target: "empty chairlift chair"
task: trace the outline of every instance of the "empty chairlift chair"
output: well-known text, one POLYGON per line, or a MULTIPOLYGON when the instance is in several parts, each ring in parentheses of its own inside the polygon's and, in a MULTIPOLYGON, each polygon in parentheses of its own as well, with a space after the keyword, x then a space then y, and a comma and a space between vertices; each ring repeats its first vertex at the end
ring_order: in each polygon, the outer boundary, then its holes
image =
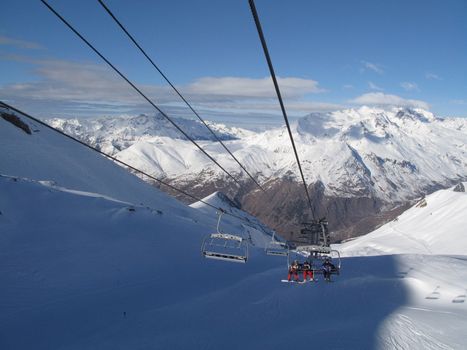
POLYGON ((213 233, 205 237, 201 248, 202 254, 205 258, 221 260, 232 262, 246 263, 248 259, 248 241, 241 237, 236 235, 220 232, 219 225, 224 211, 220 211, 220 212, 217 224, 217 233, 213 233))
POLYGON ((276 256, 288 256, 289 252, 289 248, 286 242, 282 242, 275 239, 275 231, 271 237, 271 241, 266 244, 265 250, 267 255, 276 256))

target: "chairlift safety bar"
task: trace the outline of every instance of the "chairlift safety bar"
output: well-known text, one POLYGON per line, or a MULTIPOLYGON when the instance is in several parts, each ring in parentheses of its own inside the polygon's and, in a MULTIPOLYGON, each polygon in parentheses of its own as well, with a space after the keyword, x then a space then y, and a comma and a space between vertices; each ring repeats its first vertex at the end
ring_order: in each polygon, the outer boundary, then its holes
POLYGON ((244 239, 241 237, 234 235, 223 233, 215 233, 210 235, 210 238, 213 238, 231 240, 241 242, 243 242, 244 239))

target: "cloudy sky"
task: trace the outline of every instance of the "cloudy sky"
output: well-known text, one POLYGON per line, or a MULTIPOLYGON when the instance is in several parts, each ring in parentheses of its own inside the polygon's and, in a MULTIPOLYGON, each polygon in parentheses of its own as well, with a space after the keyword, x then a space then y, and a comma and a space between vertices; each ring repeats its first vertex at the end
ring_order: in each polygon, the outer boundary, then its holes
MULTIPOLYGON (((293 0, 255 0, 285 101, 287 110, 292 117, 299 117, 314 111, 326 111, 363 105, 419 107, 430 110, 440 116, 467 116, 467 0, 363 0, 343 1, 293 0)), ((247 0, 202 0, 140 1, 106 0, 107 5, 141 44, 158 65, 201 114, 207 119, 245 126, 282 124, 280 111, 247 0)), ((38 0, 3 0, 0 26, 0 99, 39 117, 83 117, 144 113, 153 113, 153 109, 67 28, 38 0)), ((155 70, 133 46, 96 0, 69 1, 49 0, 51 4, 112 62, 157 104, 172 115, 191 117, 190 113, 155 70)))

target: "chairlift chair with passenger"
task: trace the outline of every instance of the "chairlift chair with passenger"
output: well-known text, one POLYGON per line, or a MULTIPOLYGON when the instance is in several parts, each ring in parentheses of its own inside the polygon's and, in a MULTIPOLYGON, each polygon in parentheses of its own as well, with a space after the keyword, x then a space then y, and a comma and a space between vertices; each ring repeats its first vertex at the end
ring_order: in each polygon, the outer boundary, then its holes
POLYGON ((248 241, 242 237, 235 235, 221 232, 219 227, 222 215, 225 213, 222 209, 219 214, 217 225, 217 233, 213 233, 205 237, 201 246, 202 255, 206 258, 226 261, 231 262, 246 263, 248 259, 248 241))

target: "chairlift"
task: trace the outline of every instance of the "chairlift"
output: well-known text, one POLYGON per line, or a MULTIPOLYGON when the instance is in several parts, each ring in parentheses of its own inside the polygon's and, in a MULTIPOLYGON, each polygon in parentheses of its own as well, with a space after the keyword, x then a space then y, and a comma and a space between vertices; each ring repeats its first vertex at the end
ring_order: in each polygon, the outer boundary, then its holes
POLYGON ((239 236, 220 232, 219 227, 222 215, 225 213, 222 209, 219 213, 217 225, 217 233, 213 233, 205 237, 201 248, 202 254, 205 258, 227 261, 232 262, 246 263, 248 259, 248 241, 239 236))
POLYGON ((335 268, 331 270, 331 274, 335 274, 338 275, 340 274, 341 266, 341 257, 339 251, 335 250, 330 250, 329 252, 325 253, 315 253, 314 255, 310 255, 309 259, 312 259, 324 262, 324 260, 329 259, 333 264, 335 268))
POLYGON ((303 223, 304 227, 300 231, 299 235, 293 242, 297 247, 302 246, 310 247, 306 249, 317 251, 318 252, 322 250, 325 252, 330 250, 330 237, 328 228, 328 224, 327 219, 323 218, 318 220, 314 220, 311 222, 303 223))
POLYGON ((300 230, 300 234, 297 237, 290 241, 290 245, 293 247, 296 252, 301 253, 305 255, 316 254, 330 254, 331 250, 330 243, 330 236, 329 231, 327 226, 328 222, 324 219, 315 220, 307 223, 303 223, 304 227, 300 230))
POLYGON ((265 248, 266 254, 272 256, 288 256, 289 254, 289 248, 287 243, 286 242, 282 242, 275 239, 275 233, 274 231, 270 242, 268 242, 265 248))
POLYGON ((307 259, 314 260, 323 261, 327 258, 332 260, 335 269, 330 273, 339 275, 341 267, 341 259, 339 251, 335 250, 330 247, 330 237, 328 227, 327 228, 328 222, 324 219, 314 220, 308 223, 303 223, 304 227, 300 232, 300 236, 289 243, 293 246, 293 252, 300 255, 309 257, 307 259))

